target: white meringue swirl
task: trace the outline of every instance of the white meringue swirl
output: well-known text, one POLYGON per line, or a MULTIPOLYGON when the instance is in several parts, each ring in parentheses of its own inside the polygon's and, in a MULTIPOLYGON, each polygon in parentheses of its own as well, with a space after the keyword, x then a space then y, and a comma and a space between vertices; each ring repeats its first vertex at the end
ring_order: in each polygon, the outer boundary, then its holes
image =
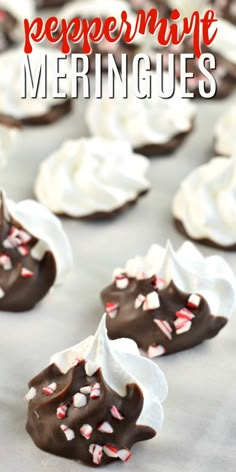
POLYGON ((35 15, 35 11, 34 2, 31 0, 0 0, 0 8, 11 14, 11 16, 17 20, 18 24, 17 24, 13 34, 14 38, 17 42, 23 41, 24 37, 24 19, 32 20, 35 15))
POLYGON ((34 252, 30 252, 35 259, 40 260, 44 257, 45 252, 50 251, 54 256, 56 263, 57 274, 56 279, 56 283, 59 284, 63 282, 66 275, 71 271, 73 264, 71 247, 68 239, 64 231, 60 220, 46 208, 34 200, 24 200, 18 203, 16 203, 11 200, 7 200, 6 203, 7 209, 10 215, 28 232, 38 239, 39 243, 34 247, 34 252))
POLYGON ((117 393, 122 396, 126 396, 126 385, 130 383, 136 383, 142 390, 144 401, 142 412, 136 424, 145 425, 151 427, 158 432, 161 428, 164 416, 162 404, 167 395, 167 385, 165 377, 163 373, 155 363, 141 356, 135 342, 130 339, 123 338, 116 340, 110 340, 107 335, 106 322, 106 315, 104 315, 95 336, 91 336, 75 346, 56 354, 51 358, 50 363, 55 363, 62 373, 66 373, 73 366, 75 358, 81 358, 95 365, 95 369, 100 367, 104 378, 107 384, 117 393))
POLYGON ((220 118, 216 125, 214 132, 215 144, 215 151, 218 155, 227 156, 236 155, 236 104, 227 110, 220 118))
POLYGON ((69 141, 63 144, 61 148, 55 152, 41 164, 35 187, 35 192, 38 200, 56 214, 66 214, 73 217, 83 217, 99 212, 111 212, 120 208, 128 202, 135 201, 139 195, 151 187, 145 176, 149 164, 148 160, 142 156, 134 154, 128 142, 104 140, 97 138, 81 138, 83 139, 69 141))
MULTIPOLYGON (((115 99, 109 99, 107 90, 108 84, 104 84, 103 99, 91 98, 86 115, 86 121, 91 134, 103 137, 104 138, 125 139, 129 141, 134 149, 151 144, 163 144, 167 143, 174 137, 180 134, 191 130, 193 119, 195 115, 195 108, 189 100, 181 98, 181 91, 179 86, 176 82, 175 93, 172 98, 166 99, 161 98, 155 94, 155 74, 152 72, 151 77, 153 81, 152 94, 151 98, 140 99, 136 97, 133 91, 133 78, 130 74, 128 81, 128 98, 124 100, 120 94, 120 89, 117 87, 115 99)), ((163 83, 167 84, 169 80, 169 73, 164 73, 163 83)))
POLYGON ((173 206, 173 211, 174 217, 181 221, 187 233, 191 238, 198 239, 206 238, 223 247, 231 246, 236 243, 236 156, 230 159, 226 159, 221 157, 213 159, 208 163, 195 169, 182 183, 174 199, 173 206))
MULTIPOLYGON (((57 57, 62 57, 60 53, 52 49, 44 47, 34 46, 33 52, 29 56, 30 65, 33 77, 36 83, 39 73, 40 63, 44 64, 44 58, 47 57, 47 98, 40 98, 44 92, 43 87, 43 80, 40 79, 37 99, 31 98, 30 93, 28 89, 26 98, 21 98, 21 82, 20 77, 23 79, 21 75, 22 69, 22 59, 25 55, 23 51, 23 47, 19 47, 0 55, 0 68, 1 72, 0 79, 0 113, 13 116, 18 119, 41 116, 49 112, 53 106, 62 104, 66 100, 61 98, 53 99, 53 84, 55 81, 55 71, 54 66, 57 57)), ((71 95, 71 71, 69 65, 69 58, 60 62, 60 72, 67 77, 60 82, 60 92, 64 92, 69 99, 71 95)), ((29 79, 26 85, 29 86, 29 79)))
POLYGON ((170 241, 168 241, 165 248, 156 244, 152 245, 145 258, 139 256, 129 260, 124 269, 116 269, 114 274, 125 272, 130 277, 137 277, 138 274, 144 273, 147 278, 156 275, 165 281, 166 287, 172 280, 180 290, 189 293, 197 293, 202 295, 208 303, 212 314, 216 316, 230 317, 236 305, 236 279, 233 272, 225 260, 221 257, 216 255, 205 258, 197 249, 193 243, 187 241, 180 247, 178 251, 174 250, 170 241))
MULTIPOLYGON (((236 42, 236 26, 228 21, 222 19, 218 19, 217 27, 218 31, 214 40, 210 47, 214 52, 220 54, 223 58, 229 60, 232 64, 236 65, 236 50, 235 46, 236 42)), ((215 28, 214 24, 211 28, 215 28)))
POLYGON ((20 133, 20 131, 18 128, 11 126, 10 127, 0 123, 0 166, 2 166, 6 165, 8 156, 12 151, 17 141, 17 139, 20 133))

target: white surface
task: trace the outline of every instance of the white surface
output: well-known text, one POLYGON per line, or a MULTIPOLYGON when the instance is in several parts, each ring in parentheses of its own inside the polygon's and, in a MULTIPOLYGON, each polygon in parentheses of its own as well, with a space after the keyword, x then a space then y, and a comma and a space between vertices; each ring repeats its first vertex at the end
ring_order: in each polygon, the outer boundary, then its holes
MULTIPOLYGON (((64 225, 74 250, 75 268, 62 287, 51 292, 47 298, 31 312, 24 314, 0 313, 0 401, 1 409, 0 432, 0 468, 5 472, 75 472, 91 469, 75 462, 51 456, 36 448, 25 430, 27 406, 22 399, 27 390, 27 382, 46 366, 52 354, 76 343, 95 332, 103 311, 98 292, 110 283, 112 270, 118 266, 123 266, 127 259, 138 254, 144 254, 154 241, 164 245, 167 238, 171 239, 175 247, 179 247, 183 239, 177 232, 172 224, 171 209, 172 200, 182 178, 196 166, 208 161, 212 154, 212 131, 221 111, 234 101, 232 97, 223 102, 206 101, 200 105, 195 130, 183 146, 171 157, 152 160, 149 175, 154 189, 140 200, 138 204, 114 219, 97 222, 81 222, 65 219, 64 225)), ((143 472, 234 472, 236 456, 235 447, 236 425, 235 395, 236 387, 235 365, 236 353, 236 316, 234 316, 217 338, 188 351, 159 359, 158 363, 166 375, 169 386, 169 395, 164 404, 165 418, 162 433, 151 441, 141 443, 132 449, 133 457, 128 464, 117 463, 109 466, 111 471, 143 472)), ((8 167, 1 172, 0 181, 10 197, 17 200, 32 197, 32 190, 39 163, 44 159, 67 138, 75 138, 83 132, 81 124, 84 110, 78 108, 73 114, 51 127, 24 130, 18 150, 10 159, 8 167)), ((226 254, 227 259, 236 271, 236 254, 226 254)), ((216 252, 203 247, 204 255, 210 255, 216 252)))

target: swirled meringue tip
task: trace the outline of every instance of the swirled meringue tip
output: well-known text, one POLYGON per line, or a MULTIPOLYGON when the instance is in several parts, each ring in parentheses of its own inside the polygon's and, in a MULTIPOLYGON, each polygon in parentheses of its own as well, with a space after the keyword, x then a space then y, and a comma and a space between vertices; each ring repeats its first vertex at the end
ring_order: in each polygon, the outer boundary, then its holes
POLYGON ((137 424, 148 426, 159 432, 161 428, 164 417, 162 403, 165 399, 167 395, 167 383, 164 374, 156 364, 141 356, 135 342, 130 339, 123 338, 115 340, 110 340, 107 335, 106 320, 105 313, 95 335, 89 337, 80 343, 66 350, 56 354, 51 357, 50 362, 55 364, 64 375, 75 365, 75 359, 82 359, 86 361, 85 368, 90 376, 100 368, 105 382, 118 394, 123 397, 126 395, 127 385, 135 382, 141 390, 144 398, 143 408, 137 424))
POLYGON ((144 279, 156 275, 160 280, 164 281, 163 288, 167 287, 173 281, 178 289, 190 293, 196 293, 202 295, 208 303, 212 315, 226 318, 230 317, 235 309, 236 301, 236 279, 235 275, 230 267, 223 257, 216 255, 208 257, 204 257, 194 244, 188 241, 184 242, 182 246, 176 251, 169 240, 165 247, 155 244, 151 246, 146 256, 142 257, 139 256, 129 260, 124 269, 115 269, 113 276, 114 280, 117 274, 125 273, 130 277, 135 277, 139 279, 144 279))
POLYGON ((56 263, 56 283, 58 284, 63 282, 66 276, 72 269, 73 263, 71 246, 61 224, 60 220, 41 204, 33 200, 24 200, 18 203, 16 203, 11 200, 5 198, 4 192, 2 192, 2 205, 4 208, 5 215, 17 222, 24 230, 38 240, 38 242, 31 251, 32 257, 37 261, 41 261, 44 257, 47 251, 52 253, 56 263))
POLYGON ((149 162, 145 157, 133 153, 131 146, 126 141, 113 141, 95 137, 76 140, 67 141, 41 164, 35 186, 35 193, 38 200, 56 214, 64 214, 76 218, 81 218, 97 214, 108 215, 123 207, 128 203, 134 202, 151 187, 145 176, 149 166, 149 162))
POLYGON ((227 110, 219 119, 215 127, 214 134, 214 144, 215 152, 219 155, 225 156, 229 156, 236 155, 236 104, 227 110))
POLYGON ((182 224, 186 233, 191 239, 208 243, 223 249, 236 250, 236 231, 235 216, 236 200, 235 196, 236 186, 236 155, 231 158, 220 157, 214 158, 210 162, 195 169, 184 179, 173 201, 173 214, 176 220, 182 224))
MULTIPOLYGON (((122 96, 122 90, 117 87, 115 100, 109 98, 108 89, 109 85, 107 81, 103 83, 104 89, 103 98, 99 100, 92 96, 85 117, 91 135, 99 136, 104 138, 123 139, 129 140, 134 150, 150 145, 163 145, 167 144, 175 137, 192 130, 196 109, 192 102, 188 99, 182 100, 180 85, 176 82, 174 95, 167 100, 153 94, 151 98, 140 99, 136 97, 134 92, 135 88, 133 75, 129 75, 128 80, 128 87, 130 91, 128 98, 124 100, 122 96)), ((170 81, 170 77, 168 73, 164 73, 163 80, 167 85, 170 81)), ((151 73, 151 79, 155 82, 155 72, 151 73)))

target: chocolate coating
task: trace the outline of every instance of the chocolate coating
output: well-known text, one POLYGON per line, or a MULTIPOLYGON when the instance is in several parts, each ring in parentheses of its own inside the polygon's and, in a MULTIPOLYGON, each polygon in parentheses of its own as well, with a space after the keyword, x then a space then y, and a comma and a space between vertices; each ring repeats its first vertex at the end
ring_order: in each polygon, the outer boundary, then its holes
POLYGON ((0 8, 0 53, 7 51, 7 50, 15 44, 14 31, 17 25, 17 21, 9 12, 5 10, 0 8))
POLYGON ((174 322, 176 319, 176 312, 188 307, 188 300, 191 294, 184 293, 176 287, 173 281, 164 289, 158 290, 154 288, 155 280, 155 276, 141 281, 134 278, 129 278, 129 284, 127 288, 122 290, 117 288, 115 282, 102 292, 102 299, 105 305, 109 303, 119 304, 117 314, 113 319, 107 314, 107 324, 108 334, 111 339, 126 337, 133 339, 141 349, 147 352, 150 347, 160 346, 164 348, 161 354, 170 354, 187 349, 199 344, 205 340, 216 336, 221 329, 226 325, 228 319, 218 316, 216 317, 211 314, 208 304, 204 297, 200 296, 201 300, 198 308, 188 308, 194 316, 191 327, 188 331, 178 335, 174 322), (156 292, 159 296, 160 308, 145 311, 142 304, 137 310, 135 307, 135 301, 140 293, 145 297, 152 292, 156 292), (167 322, 171 331, 171 340, 166 336, 154 320, 161 320, 167 322))
POLYGON ((31 256, 31 252, 39 240, 24 230, 24 228, 7 213, 3 196, 1 194, 0 223, 0 290, 1 294, 0 301, 0 311, 9 311, 20 312, 29 310, 45 296, 55 281, 56 273, 56 265, 54 257, 51 252, 46 252, 42 260, 37 260, 31 256), (23 244, 21 237, 18 232, 23 230, 28 237, 23 244), (11 243, 9 248, 9 241, 13 241, 12 236, 15 241, 11 243), (16 236, 11 235, 16 234, 16 236))
POLYGON ((176 219, 174 219, 175 225, 179 232, 189 239, 200 244, 214 248, 215 248, 227 251, 236 251, 236 243, 232 245, 227 246, 223 246, 207 238, 202 238, 198 239, 196 238, 192 238, 187 232, 183 224, 180 220, 176 219))
POLYGON ((72 101, 69 99, 58 105, 52 106, 50 110, 46 113, 44 115, 34 116, 24 117, 26 118, 21 119, 22 124, 33 126, 38 126, 52 124, 59 120, 66 115, 71 112, 72 108, 72 101))
POLYGON ((139 147, 134 149, 134 152, 138 153, 150 158, 152 157, 156 157, 173 153, 179 146, 181 146, 185 139, 191 132, 193 129, 194 125, 193 124, 189 131, 181 133, 175 136, 166 143, 160 144, 150 144, 142 146, 139 147))
MULTIPOLYGON (((36 388, 36 395, 29 403, 26 429, 37 446, 47 452, 67 458, 79 460, 89 465, 94 465, 93 457, 89 450, 91 443, 102 447, 108 444, 119 450, 125 448, 129 448, 136 442, 152 438, 156 433, 152 428, 145 426, 137 426, 136 422, 142 410, 143 404, 143 396, 139 387, 135 384, 127 384, 126 396, 122 397, 110 388, 105 381, 100 369, 92 376, 87 376, 84 366, 86 362, 82 361, 63 375, 55 364, 51 364, 29 383, 29 388, 36 388), (81 391, 79 390, 86 386, 94 386, 98 382, 100 386, 100 396, 96 398, 90 398, 90 394, 86 394, 87 404, 79 408, 74 406, 73 396, 81 391), (114 429, 112 433, 99 432, 98 428, 105 420, 114 429), (41 390, 56 381, 56 392, 48 396, 41 390), (81 434, 80 430, 83 425, 90 425, 92 429, 88 440, 81 434), (66 436, 61 429, 61 424, 72 430, 74 436, 73 440, 67 440, 66 436), (59 419, 57 415, 57 410, 61 405, 66 406, 65 418, 59 419), (111 413, 111 409, 114 405, 122 416, 122 420, 115 419, 111 413)), ((117 459, 109 457, 103 452, 100 465, 106 464, 117 459)))

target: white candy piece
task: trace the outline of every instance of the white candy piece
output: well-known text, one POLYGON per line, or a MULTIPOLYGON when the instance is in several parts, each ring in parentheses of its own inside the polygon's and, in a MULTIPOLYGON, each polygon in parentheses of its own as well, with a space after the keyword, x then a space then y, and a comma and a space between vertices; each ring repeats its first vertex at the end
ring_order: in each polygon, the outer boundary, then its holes
POLYGON ((2 287, 0 287, 0 299, 4 298, 5 294, 4 289, 3 291, 2 287))
POLYGON ((157 357, 161 356, 166 353, 166 349, 162 345, 159 345, 155 346, 150 346, 147 353, 148 357, 151 358, 157 357))
POLYGON ((158 290, 161 290, 165 288, 166 284, 166 281, 160 277, 156 276, 155 277, 154 287, 158 290))
POLYGON ((92 387, 90 397, 92 399, 96 399, 100 397, 101 391, 101 387, 99 383, 97 383, 93 386, 92 387))
POLYGON ((89 395, 91 393, 92 389, 92 387, 90 386, 86 386, 81 388, 80 387, 80 391, 82 394, 89 395))
POLYGON ((129 284, 129 279, 124 275, 117 275, 115 278, 116 288, 117 286, 117 288, 122 290, 127 288, 129 284))
POLYGON ((67 441, 70 441, 74 439, 75 438, 75 434, 73 430, 69 428, 65 425, 61 425, 60 427, 64 434, 65 434, 67 441))
POLYGON ((103 450, 105 454, 109 457, 113 458, 117 458, 118 456, 118 449, 114 446, 108 444, 108 445, 103 446, 103 450))
POLYGON ((139 309, 142 305, 145 299, 145 296, 141 294, 139 294, 134 303, 134 305, 135 309, 139 309))
POLYGON ((85 424, 80 428, 80 432, 83 437, 88 440, 89 440, 92 434, 93 429, 91 425, 87 424, 85 424))
POLYGON ((25 395, 24 400, 28 402, 29 402, 36 396, 37 392, 36 388, 35 387, 31 387, 27 394, 25 395))
POLYGON ((192 321, 184 319, 178 318, 178 319, 174 321, 174 322, 176 329, 176 334, 179 335, 187 332, 191 329, 192 323, 192 321))
POLYGON ((118 452, 118 457, 124 462, 126 462, 131 458, 132 454, 128 449, 124 448, 125 449, 120 449, 118 452))
POLYGON ((201 302, 201 297, 197 294, 191 294, 188 300, 187 305, 189 308, 193 308, 195 309, 199 307, 201 302))
POLYGON ((117 316, 119 305, 115 303, 109 302, 107 303, 106 304, 106 312, 110 317, 110 318, 114 319, 117 316))
POLYGON ((120 413, 116 407, 117 406, 113 405, 110 411, 111 411, 112 416, 116 419, 119 420, 123 420, 124 418, 120 413))
POLYGON ((73 404, 75 408, 79 408, 83 407, 87 405, 87 399, 85 395, 81 393, 76 393, 73 397, 73 404))
POLYGON ((99 431, 103 433, 110 434, 112 434, 114 431, 112 427, 108 422, 105 421, 99 425, 97 429, 99 431))
POLYGON ((89 453, 93 455, 93 463, 97 465, 99 465, 101 463, 103 452, 103 448, 100 446, 96 444, 90 444, 89 449, 89 453))
POLYGON ((51 395, 56 391, 57 385, 54 381, 52 384, 51 382, 51 384, 47 386, 42 389, 43 393, 45 393, 47 395, 51 395))
POLYGON ((156 319, 152 320, 157 324, 158 327, 163 333, 165 335, 167 339, 172 340, 172 329, 170 325, 167 321, 156 319))
POLYGON ((62 405, 58 407, 56 413, 58 419, 63 419, 67 416, 66 415, 68 409, 66 405, 62 405))
POLYGON ((154 291, 147 295, 143 304, 143 310, 146 311, 158 309, 160 306, 160 302, 158 294, 154 291))
POLYGON ((98 363, 88 360, 85 364, 85 371, 87 375, 88 376, 90 377, 94 375, 100 367, 98 363))
POLYGON ((12 269, 12 265, 10 257, 4 254, 0 255, 0 264, 3 268, 3 269, 7 271, 12 269))
POLYGON ((176 317, 187 320, 191 320, 196 317, 195 316, 191 311, 190 311, 186 308, 184 308, 182 309, 177 312, 176 313, 176 317))

